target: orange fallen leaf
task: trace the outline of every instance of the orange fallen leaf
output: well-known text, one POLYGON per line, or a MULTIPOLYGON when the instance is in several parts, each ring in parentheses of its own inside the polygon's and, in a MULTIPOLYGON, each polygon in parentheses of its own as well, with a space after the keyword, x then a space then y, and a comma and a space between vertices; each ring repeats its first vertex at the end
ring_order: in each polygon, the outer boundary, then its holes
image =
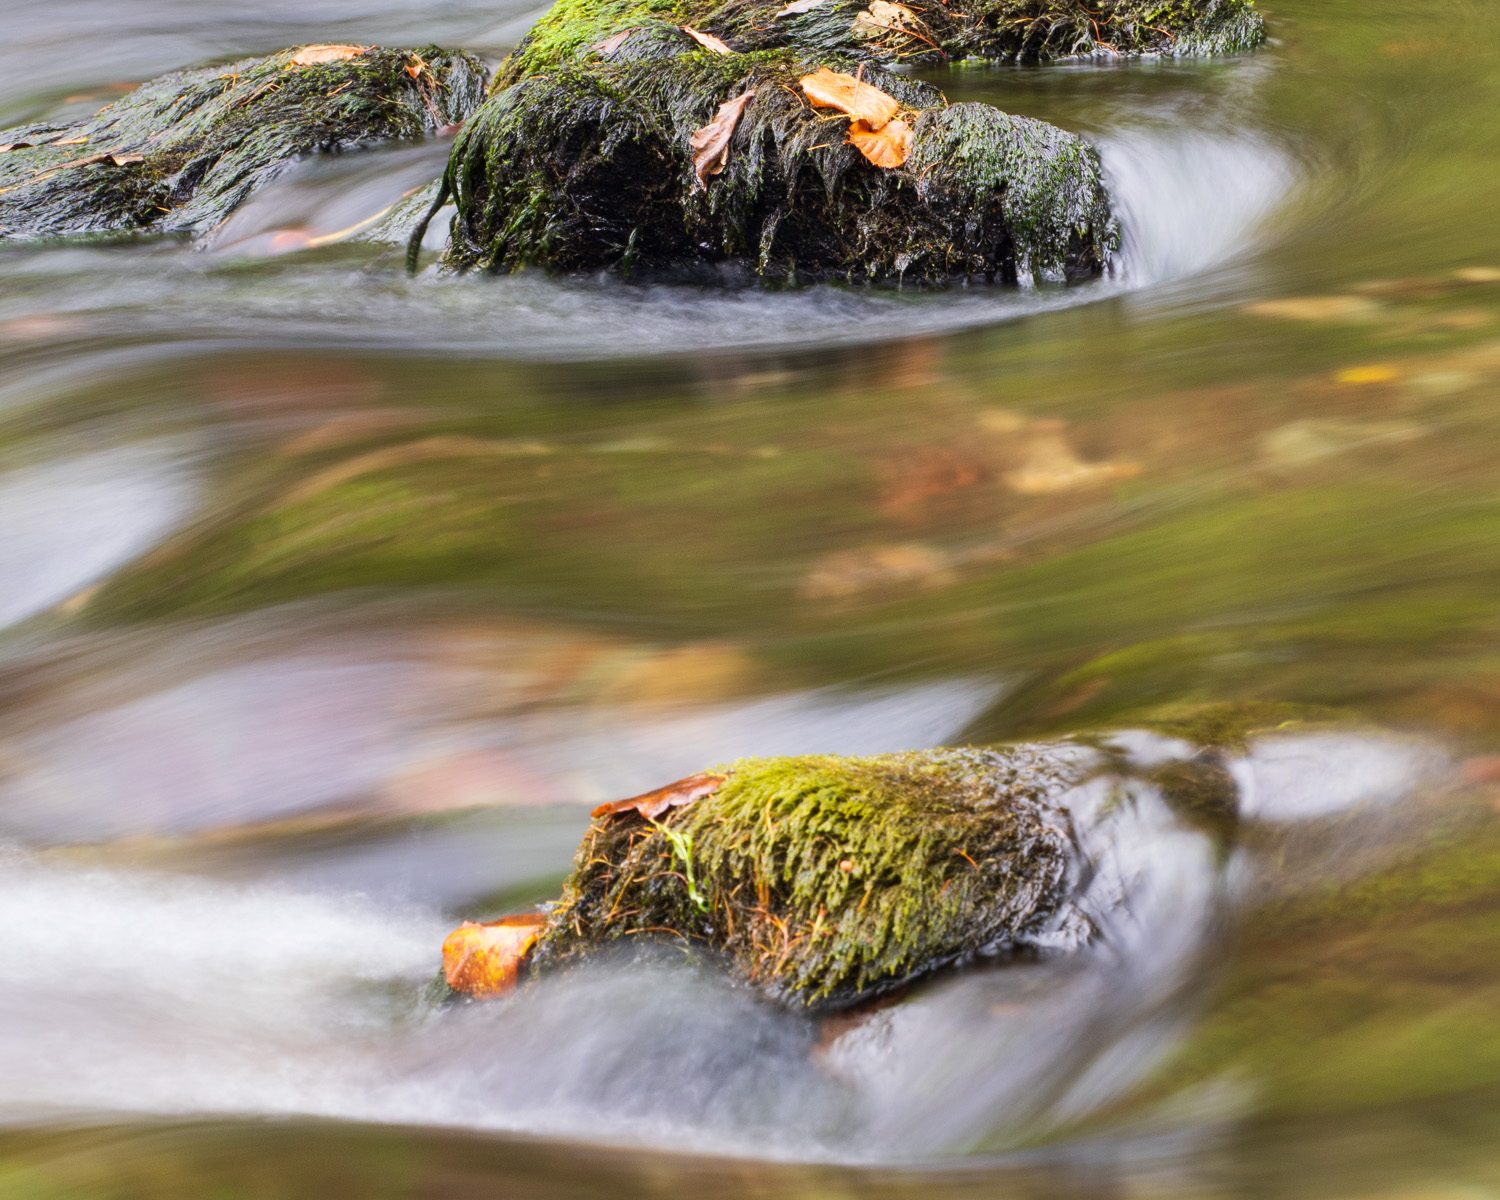
POLYGON ((414 80, 418 79, 421 75, 423 71, 427 69, 427 65, 420 55, 413 54, 410 62, 405 65, 404 70, 414 80))
POLYGON ((730 143, 744 109, 755 93, 752 89, 720 105, 713 119, 691 135, 689 140, 695 177, 695 190, 706 190, 707 177, 720 174, 727 164, 730 143))
POLYGON ((681 29, 701 45, 713 53, 725 55, 735 53, 727 44, 712 34, 702 32, 684 24, 681 29))
POLYGON ((873 164, 884 169, 893 169, 904 164, 911 151, 912 131, 904 121, 898 118, 889 121, 879 128, 873 128, 864 120, 856 120, 851 123, 847 140, 853 145, 873 164))
POLYGON ((347 60, 364 55, 372 47, 349 44, 319 44, 304 47, 297 51, 289 61, 288 67, 300 67, 347 60))
POLYGON ((591 814, 594 818, 633 811, 649 820, 654 820, 671 808, 687 805, 715 793, 727 778, 719 773, 705 772, 690 776, 647 793, 598 806, 591 814))
POLYGON ((879 130, 895 117, 900 110, 899 102, 887 93, 848 74, 835 72, 825 67, 800 79, 799 84, 812 105, 837 109, 866 124, 871 131, 879 130))
POLYGON ((520 914, 485 923, 466 922, 449 934, 442 947, 444 976, 449 986, 456 991, 479 998, 489 998, 505 994, 516 986, 521 966, 540 934, 546 918, 539 914, 520 914))

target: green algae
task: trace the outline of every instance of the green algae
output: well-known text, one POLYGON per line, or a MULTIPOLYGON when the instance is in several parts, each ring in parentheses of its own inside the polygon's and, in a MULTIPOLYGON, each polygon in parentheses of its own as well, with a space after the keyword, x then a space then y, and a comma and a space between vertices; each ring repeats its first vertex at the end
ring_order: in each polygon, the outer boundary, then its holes
POLYGON ((802 1008, 838 1008, 870 999, 929 972, 975 955, 1013 949, 1046 927, 1068 897, 1071 829, 1053 798, 1081 774, 1087 756, 1076 748, 1058 746, 918 752, 858 759, 827 756, 739 761, 724 769, 726 780, 716 793, 650 821, 631 812, 596 817, 580 846, 572 872, 533 955, 532 972, 539 975, 612 945, 651 945, 673 939, 723 955, 732 970, 775 1000, 802 1008))
POLYGON ((342 151, 387 140, 416 138, 465 118, 481 98, 486 72, 474 57, 425 46, 419 49, 374 48, 344 60, 294 65, 296 50, 158 77, 82 120, 64 124, 42 123, 0 132, 0 143, 15 147, 0 156, 0 238, 31 239, 97 234, 206 232, 297 157, 313 153, 342 151))

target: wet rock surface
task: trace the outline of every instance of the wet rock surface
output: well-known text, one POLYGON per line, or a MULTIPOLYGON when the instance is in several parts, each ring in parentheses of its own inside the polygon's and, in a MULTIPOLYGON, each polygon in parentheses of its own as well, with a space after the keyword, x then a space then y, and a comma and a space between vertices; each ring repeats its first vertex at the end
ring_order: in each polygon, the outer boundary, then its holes
POLYGON ((0 241, 140 233, 202 234, 212 229, 258 188, 305 154, 348 150, 390 140, 416 138, 463 120, 481 99, 487 72, 473 56, 427 47, 417 49, 329 46, 285 50, 268 56, 165 75, 144 84, 85 119, 63 123, 41 123, 0 131, 0 210, 0 241))

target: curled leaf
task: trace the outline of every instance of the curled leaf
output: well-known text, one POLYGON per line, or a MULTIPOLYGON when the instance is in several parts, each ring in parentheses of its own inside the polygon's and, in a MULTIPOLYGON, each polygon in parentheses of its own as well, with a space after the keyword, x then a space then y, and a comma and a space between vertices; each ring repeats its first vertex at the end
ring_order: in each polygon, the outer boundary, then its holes
POLYGON ((539 936, 546 918, 539 914, 521 914, 486 923, 466 922, 449 934, 442 947, 444 976, 449 986, 456 991, 479 998, 488 998, 505 994, 516 986, 522 964, 539 936))
POLYGON ((301 67, 347 60, 366 54, 371 47, 351 44, 317 44, 303 47, 295 53, 288 63, 288 67, 301 67))
POLYGON ((405 65, 404 70, 413 80, 417 80, 427 68, 425 60, 418 54, 413 53, 409 62, 405 65))
POLYGON ((734 53, 731 47, 714 35, 697 30, 684 24, 681 29, 701 45, 713 53, 725 55, 734 53))
POLYGON ((752 89, 720 105, 713 119, 691 135, 689 140, 695 177, 695 190, 707 189, 707 177, 721 173, 727 163, 730 143, 744 109, 754 93, 752 89))
POLYGON ((898 118, 891 120, 877 129, 873 129, 866 122, 858 120, 851 122, 848 134, 848 142, 853 145, 872 163, 878 167, 890 169, 903 165, 910 154, 912 139, 912 130, 904 121, 898 118))
POLYGON ((654 820, 669 809, 686 805, 713 794, 725 781, 725 775, 711 772, 703 772, 685 778, 650 792, 598 806, 591 814, 595 818, 633 811, 649 820, 654 820))
POLYGON ((808 100, 815 106, 833 108, 845 113, 857 121, 862 121, 872 130, 878 130, 895 117, 901 108, 898 101, 887 93, 848 74, 835 72, 825 67, 801 78, 799 83, 808 100))

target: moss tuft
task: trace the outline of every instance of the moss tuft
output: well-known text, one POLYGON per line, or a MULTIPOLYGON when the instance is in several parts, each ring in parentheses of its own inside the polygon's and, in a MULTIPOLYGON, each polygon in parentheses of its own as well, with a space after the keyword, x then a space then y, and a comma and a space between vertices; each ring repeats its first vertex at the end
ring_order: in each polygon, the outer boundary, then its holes
POLYGON ((581 844, 572 874, 533 955, 532 972, 542 974, 611 944, 650 943, 673 938, 722 953, 736 973, 780 1002, 811 1008, 835 1008, 863 1001, 972 955, 1013 950, 1044 931, 1070 896, 1071 829, 1054 798, 1084 773, 1090 757, 1079 748, 1052 746, 918 752, 857 759, 824 756, 742 761, 723 769, 728 779, 716 793, 650 821, 630 812, 596 818, 581 844))

